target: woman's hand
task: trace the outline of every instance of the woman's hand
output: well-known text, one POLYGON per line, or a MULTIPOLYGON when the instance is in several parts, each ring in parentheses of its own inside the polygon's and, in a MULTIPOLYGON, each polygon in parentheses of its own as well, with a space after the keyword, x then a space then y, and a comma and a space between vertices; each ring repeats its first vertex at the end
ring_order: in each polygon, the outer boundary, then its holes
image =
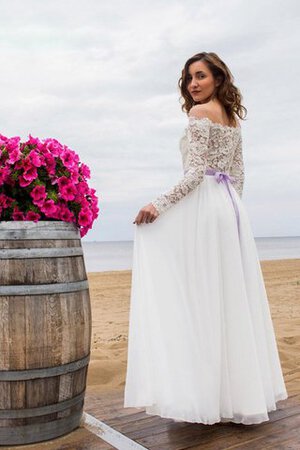
POLYGON ((144 222, 147 223, 152 223, 159 215, 158 211, 156 209, 152 204, 153 203, 149 203, 149 204, 145 206, 140 210, 133 223, 135 223, 138 225, 144 222))

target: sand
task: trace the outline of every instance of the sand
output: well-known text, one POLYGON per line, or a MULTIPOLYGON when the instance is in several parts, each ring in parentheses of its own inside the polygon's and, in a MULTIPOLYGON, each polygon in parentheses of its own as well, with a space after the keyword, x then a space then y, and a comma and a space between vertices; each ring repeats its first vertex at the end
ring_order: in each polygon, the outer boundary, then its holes
MULTIPOLYGON (((92 340, 92 355, 89 367, 87 384, 89 388, 98 392, 114 389, 124 389, 127 359, 128 331, 131 279, 131 270, 123 270, 92 273, 88 274, 90 289, 93 319, 92 340)), ((263 273, 280 356, 285 381, 289 396, 300 393, 300 259, 287 259, 283 260, 260 261, 263 273)))

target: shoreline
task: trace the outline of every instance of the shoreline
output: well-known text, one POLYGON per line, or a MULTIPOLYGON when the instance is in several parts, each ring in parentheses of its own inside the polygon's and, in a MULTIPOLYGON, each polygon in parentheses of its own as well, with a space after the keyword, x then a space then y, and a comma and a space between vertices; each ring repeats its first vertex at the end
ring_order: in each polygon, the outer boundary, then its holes
MULTIPOLYGON (((87 271, 88 276, 90 274, 115 273, 124 272, 124 273, 133 271, 131 270, 133 269, 107 269, 109 270, 91 271, 87 271)), ((297 261, 300 261, 300 257, 298 258, 291 258, 287 257, 289 258, 268 259, 259 260, 261 264, 263 264, 275 262, 297 261)))

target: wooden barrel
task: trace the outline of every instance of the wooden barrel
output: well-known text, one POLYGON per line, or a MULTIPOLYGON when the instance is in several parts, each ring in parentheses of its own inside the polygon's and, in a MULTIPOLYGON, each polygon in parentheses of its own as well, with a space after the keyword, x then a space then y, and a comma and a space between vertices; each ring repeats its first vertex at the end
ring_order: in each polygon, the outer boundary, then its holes
POLYGON ((88 365, 90 353, 91 329, 91 313, 89 291, 79 231, 75 224, 57 221, 32 222, 26 221, 0 222, 0 445, 11 445, 38 442, 63 435, 78 427, 82 415, 88 365))

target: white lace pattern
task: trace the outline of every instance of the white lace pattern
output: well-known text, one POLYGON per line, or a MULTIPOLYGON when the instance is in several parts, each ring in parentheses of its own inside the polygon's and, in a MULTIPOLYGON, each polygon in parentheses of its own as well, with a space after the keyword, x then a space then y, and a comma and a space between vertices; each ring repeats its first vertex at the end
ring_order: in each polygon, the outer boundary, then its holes
POLYGON ((198 186, 202 181, 204 177, 206 168, 210 167, 219 171, 223 171, 235 177, 233 185, 241 197, 242 195, 244 180, 244 168, 242 150, 242 143, 241 128, 238 126, 237 128, 224 125, 213 122, 207 117, 200 119, 190 115, 185 134, 181 141, 180 149, 182 153, 184 176, 173 188, 160 195, 151 202, 160 214, 175 204, 198 186))

